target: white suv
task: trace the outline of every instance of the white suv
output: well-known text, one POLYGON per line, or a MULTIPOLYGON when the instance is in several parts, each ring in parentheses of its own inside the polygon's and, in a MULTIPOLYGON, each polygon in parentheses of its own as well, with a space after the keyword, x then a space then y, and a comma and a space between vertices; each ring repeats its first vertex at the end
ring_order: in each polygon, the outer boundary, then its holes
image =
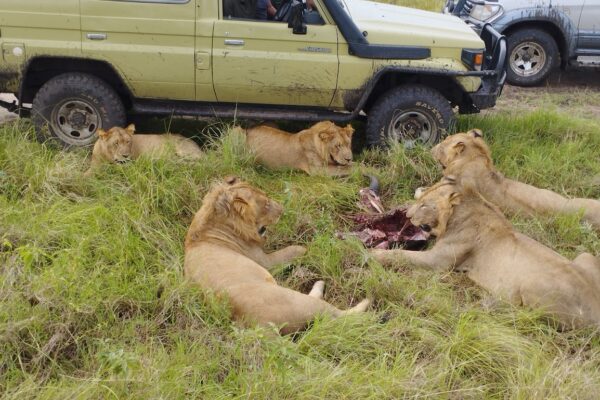
POLYGON ((513 85, 530 86, 542 83, 553 69, 559 66, 565 67, 572 61, 581 56, 600 56, 600 0, 528 0, 500 0, 494 1, 472 0, 448 0, 444 8, 444 12, 456 15, 466 20, 477 30, 487 23, 491 24, 496 30, 506 36, 508 45, 507 81, 513 85))

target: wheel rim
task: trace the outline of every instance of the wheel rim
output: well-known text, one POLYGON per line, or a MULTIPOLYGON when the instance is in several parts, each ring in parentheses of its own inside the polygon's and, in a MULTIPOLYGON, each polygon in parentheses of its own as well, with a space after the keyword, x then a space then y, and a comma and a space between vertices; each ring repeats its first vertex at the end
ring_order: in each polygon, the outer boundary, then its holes
POLYGON ((511 68, 517 75, 525 77, 536 75, 544 68, 546 61, 546 53, 543 47, 537 43, 533 42, 523 42, 514 48, 511 54, 510 63, 511 68))
POLYGON ((67 143, 75 145, 84 145, 89 143, 93 140, 96 130, 101 127, 101 119, 97 110, 93 105, 87 102, 80 100, 69 99, 58 104, 53 110, 51 118, 51 124, 53 131, 58 138, 67 143))
POLYGON ((390 137, 399 142, 403 143, 406 148, 412 148, 418 143, 428 143, 436 136, 437 130, 437 123, 420 111, 410 110, 397 110, 392 117, 388 130, 390 137))

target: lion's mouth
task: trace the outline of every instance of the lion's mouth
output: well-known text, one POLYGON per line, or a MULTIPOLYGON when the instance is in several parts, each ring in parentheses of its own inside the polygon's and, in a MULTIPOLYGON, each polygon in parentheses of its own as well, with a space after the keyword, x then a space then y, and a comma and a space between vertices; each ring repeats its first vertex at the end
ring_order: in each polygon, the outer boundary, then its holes
POLYGON ((330 155, 330 161, 332 165, 345 166, 349 164, 346 162, 341 162, 335 159, 333 155, 330 155))
POLYGON ((432 229, 430 225, 428 224, 422 224, 418 226, 420 227, 418 228, 420 228, 425 232, 430 233, 432 229))
POLYGON ((261 226, 258 230, 259 235, 262 237, 264 237, 266 234, 267 229, 266 226, 261 226))
POLYGON ((114 161, 119 164, 124 164, 130 161, 128 160, 130 159, 118 159, 114 161))

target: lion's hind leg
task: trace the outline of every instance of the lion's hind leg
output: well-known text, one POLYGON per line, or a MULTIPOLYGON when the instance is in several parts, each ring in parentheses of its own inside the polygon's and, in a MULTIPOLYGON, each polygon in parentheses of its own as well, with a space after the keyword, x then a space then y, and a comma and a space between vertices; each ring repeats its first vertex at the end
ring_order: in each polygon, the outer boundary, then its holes
POLYGON ((596 287, 596 288, 600 289, 600 259, 589 253, 585 252, 576 257, 573 262, 587 277, 592 279, 596 287))
POLYGON ((586 221, 592 225, 595 230, 600 230, 600 201, 593 199, 577 198, 569 199, 567 203, 565 212, 575 213, 579 212, 583 210, 582 220, 586 221))
POLYGON ((324 288, 324 281, 320 280, 316 282, 315 283, 312 288, 308 295, 309 296, 321 299, 323 298, 324 288))
POLYGON ((372 301, 368 299, 364 299, 355 306, 349 309, 342 311, 340 315, 342 316, 352 314, 361 313, 366 311, 369 306, 371 302, 372 301))

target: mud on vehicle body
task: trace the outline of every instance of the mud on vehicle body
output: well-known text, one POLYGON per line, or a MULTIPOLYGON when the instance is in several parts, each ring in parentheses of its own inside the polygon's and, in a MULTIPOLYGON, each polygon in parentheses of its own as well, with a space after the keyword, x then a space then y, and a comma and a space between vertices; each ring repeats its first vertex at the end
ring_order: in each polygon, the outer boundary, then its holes
POLYGON ((444 12, 454 14, 467 21, 478 32, 484 24, 489 23, 499 32, 506 36, 508 45, 508 58, 507 79, 509 83, 522 86, 531 86, 543 82, 554 68, 560 66, 564 68, 581 56, 600 56, 600 29, 598 25, 600 18, 600 0, 533 0, 529 1, 517 0, 498 0, 494 1, 474 0, 448 0, 444 8, 444 12))
POLYGON ((6 0, 0 4, 0 41, 3 57, 0 61, 0 91, 15 93, 19 104, 0 104, 32 115, 41 139, 54 139, 68 146, 86 146, 94 141, 96 129, 126 124, 126 115, 180 115, 245 119, 317 121, 327 119, 341 123, 367 117, 367 143, 374 146, 386 144, 388 140, 398 140, 410 145, 416 142, 435 143, 452 125, 455 107, 463 114, 494 106, 504 84, 505 39, 489 26, 483 27, 480 37, 455 17, 407 8, 358 0, 314 0, 315 8, 308 10, 306 4, 293 0, 289 22, 259 20, 238 15, 224 15, 222 0, 191 0, 116 1, 96 0, 58 0, 53 2, 6 0))

